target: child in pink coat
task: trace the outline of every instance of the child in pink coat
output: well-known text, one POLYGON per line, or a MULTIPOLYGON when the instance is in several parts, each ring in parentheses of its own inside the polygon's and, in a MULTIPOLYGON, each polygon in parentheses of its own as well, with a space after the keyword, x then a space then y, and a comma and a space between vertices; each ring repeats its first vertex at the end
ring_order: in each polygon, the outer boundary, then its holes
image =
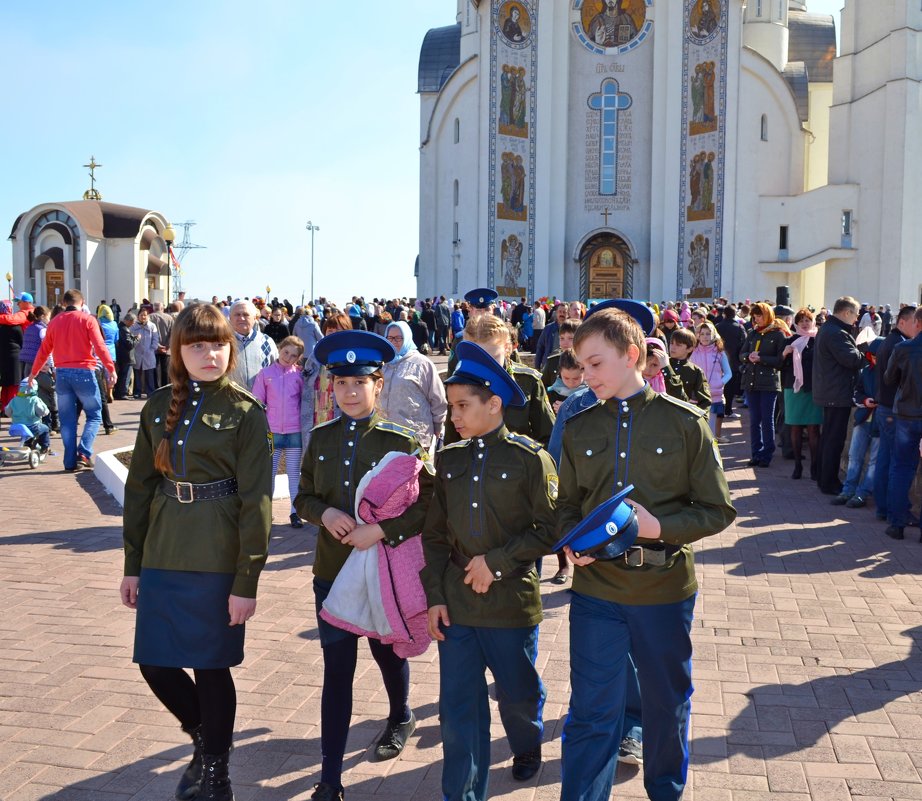
POLYGON ((290 522, 292 527, 299 528, 304 526, 295 510, 294 501, 298 490, 302 450, 300 419, 301 399, 304 379, 298 363, 305 349, 302 340, 290 335, 279 343, 279 360, 261 370, 255 380, 252 390, 253 394, 265 405, 270 429, 273 439, 273 477, 277 474, 280 457, 283 452, 286 458, 286 471, 291 502, 290 522))

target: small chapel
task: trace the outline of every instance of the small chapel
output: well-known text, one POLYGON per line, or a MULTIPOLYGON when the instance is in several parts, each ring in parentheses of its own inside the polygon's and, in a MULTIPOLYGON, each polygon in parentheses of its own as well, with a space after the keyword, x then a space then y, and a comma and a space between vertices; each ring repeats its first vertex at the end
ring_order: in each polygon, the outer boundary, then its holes
POLYGON ((51 306, 59 302, 67 289, 74 288, 80 290, 91 309, 102 300, 118 299, 125 309, 143 298, 168 304, 172 299, 172 277, 168 246, 163 234, 169 228, 168 237, 173 233, 167 218, 157 211, 103 201, 95 183, 95 160, 91 160, 92 185, 81 200, 42 203, 19 215, 14 222, 9 238, 12 244, 13 284, 17 292, 24 291, 32 293, 36 304, 51 306))
POLYGON ((420 232, 417 295, 458 294, 474 286, 492 286, 505 298, 552 296, 589 300, 622 297, 641 299, 783 298, 790 304, 827 304, 844 293, 870 303, 918 302, 922 296, 922 139, 913 133, 922 130, 922 9, 917 2, 842 0, 841 51, 837 54, 835 17, 811 13, 805 0, 458 0, 456 24, 428 31, 421 48, 418 79, 420 103, 420 232))

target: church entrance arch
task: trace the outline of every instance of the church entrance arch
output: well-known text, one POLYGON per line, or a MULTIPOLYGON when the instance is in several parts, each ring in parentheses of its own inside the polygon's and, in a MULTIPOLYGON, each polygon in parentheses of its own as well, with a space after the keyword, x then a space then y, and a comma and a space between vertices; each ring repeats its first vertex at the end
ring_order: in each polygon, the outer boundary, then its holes
POLYGON ((633 269, 635 261, 630 245, 620 236, 609 231, 595 235, 586 241, 579 252, 580 276, 580 293, 582 298, 587 299, 633 298, 633 269))

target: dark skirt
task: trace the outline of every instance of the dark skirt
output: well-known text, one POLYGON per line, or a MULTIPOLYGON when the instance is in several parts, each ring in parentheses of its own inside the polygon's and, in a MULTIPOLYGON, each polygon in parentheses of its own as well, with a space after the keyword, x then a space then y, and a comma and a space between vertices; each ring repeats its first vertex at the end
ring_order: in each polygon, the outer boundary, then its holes
POLYGON ((823 410, 814 404, 811 392, 803 390, 796 392, 792 389, 784 389, 784 423, 788 425, 802 426, 809 425, 821 425, 823 421, 823 410))
POLYGON ((228 600, 234 580, 234 574, 166 570, 142 568, 139 585, 133 662, 140 664, 164 667, 215 669, 238 665, 244 660, 245 625, 229 626, 228 600))

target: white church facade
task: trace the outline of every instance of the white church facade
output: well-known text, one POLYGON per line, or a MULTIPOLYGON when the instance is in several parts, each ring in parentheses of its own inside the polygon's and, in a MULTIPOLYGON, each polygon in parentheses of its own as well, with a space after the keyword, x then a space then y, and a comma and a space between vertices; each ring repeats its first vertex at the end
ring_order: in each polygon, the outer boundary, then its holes
POLYGON ((844 0, 840 56, 836 56, 835 19, 813 13, 799 0, 458 0, 457 24, 430 31, 423 44, 419 65, 421 182, 417 295, 459 294, 475 286, 492 286, 507 298, 550 296, 586 299, 620 296, 648 299, 775 298, 777 287, 790 287, 790 303, 822 305, 845 293, 871 303, 919 300, 922 287, 922 249, 917 244, 922 216, 922 8, 909 0, 844 0))

